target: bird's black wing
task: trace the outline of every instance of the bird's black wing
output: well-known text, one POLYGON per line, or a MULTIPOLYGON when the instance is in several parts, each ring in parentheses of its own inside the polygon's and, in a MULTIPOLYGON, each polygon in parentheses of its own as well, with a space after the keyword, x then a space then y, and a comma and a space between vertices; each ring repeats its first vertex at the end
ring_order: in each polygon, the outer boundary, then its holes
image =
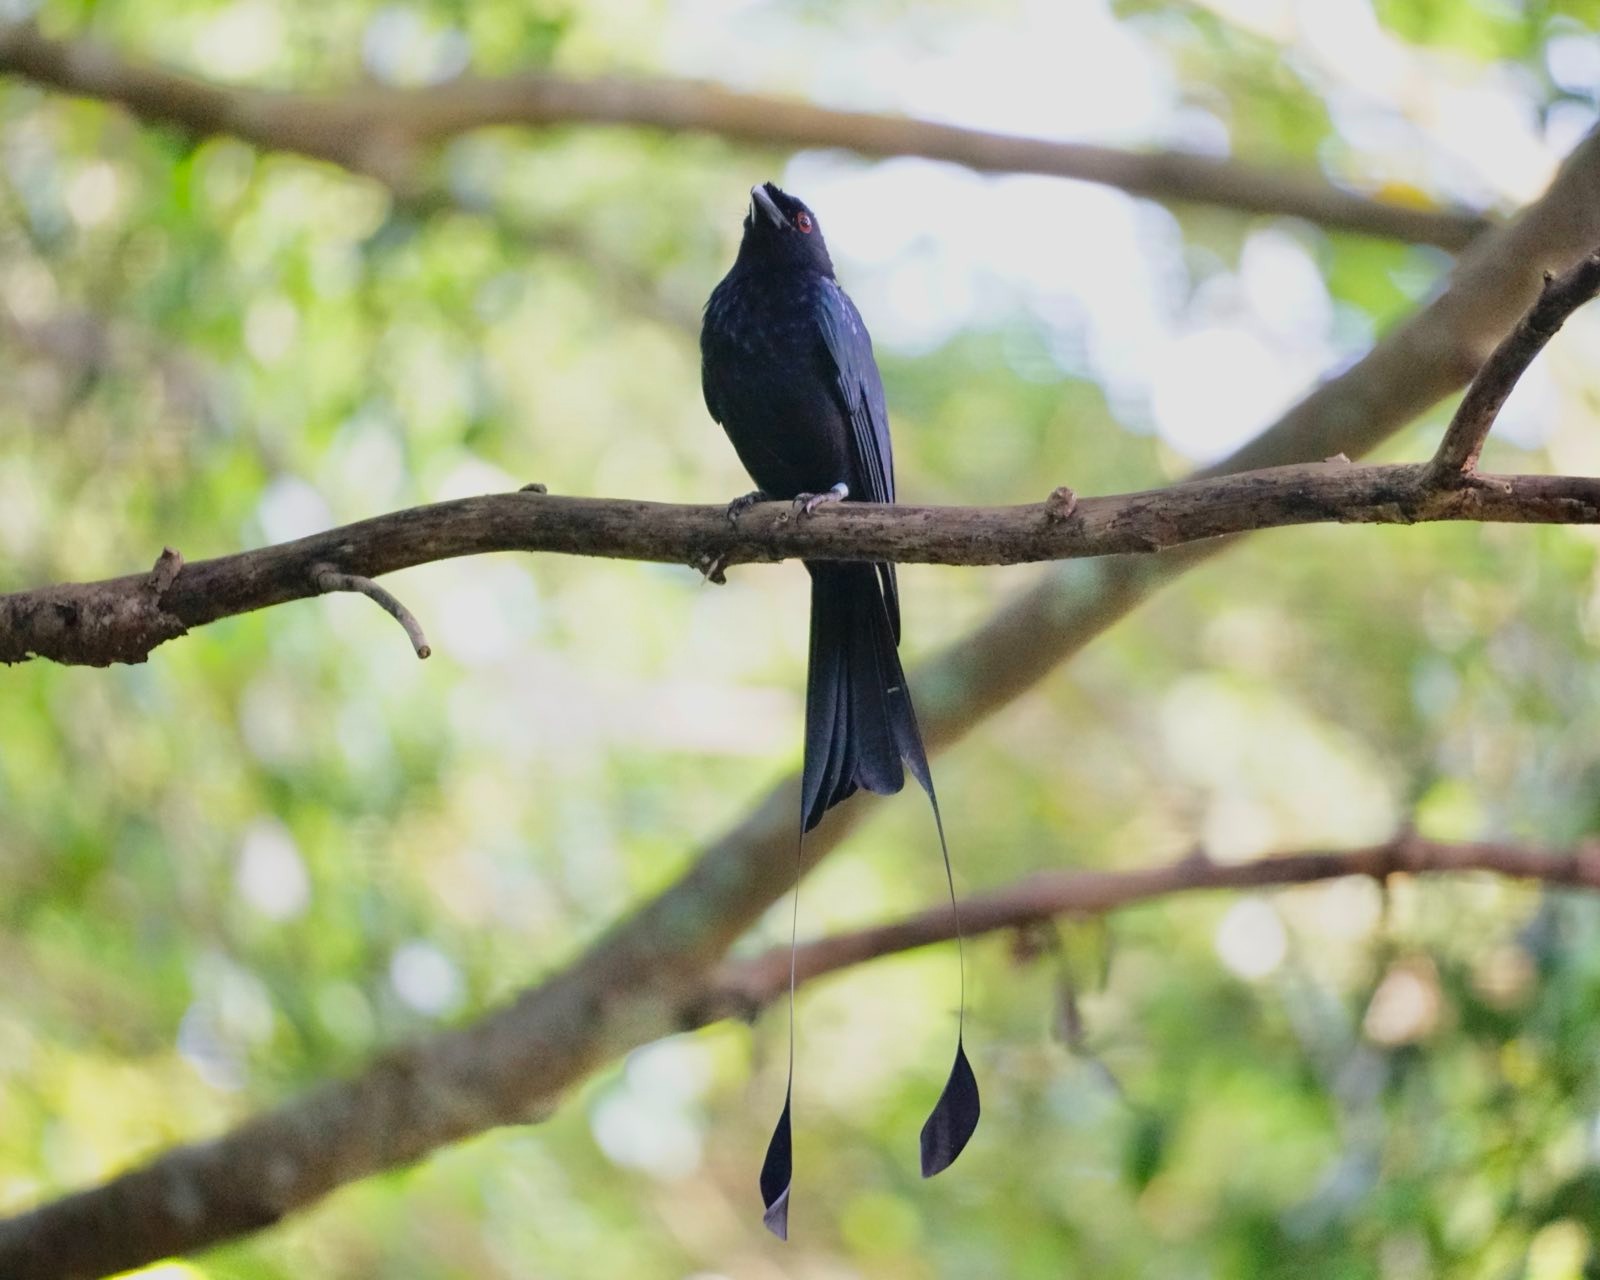
POLYGON ((817 312, 826 349, 832 361, 851 426, 852 450, 865 491, 851 496, 874 502, 891 503, 895 500, 892 453, 885 394, 867 330, 855 305, 837 284, 829 280, 821 290, 817 312))
MULTIPOLYGON (((865 490, 851 495, 861 500, 883 503, 895 502, 893 461, 885 393, 866 326, 853 302, 835 282, 828 280, 820 292, 817 311, 824 344, 836 374, 838 387, 850 425, 850 448, 857 476, 865 490)), ((878 566, 895 640, 900 638, 900 622, 896 576, 892 563, 878 566)))

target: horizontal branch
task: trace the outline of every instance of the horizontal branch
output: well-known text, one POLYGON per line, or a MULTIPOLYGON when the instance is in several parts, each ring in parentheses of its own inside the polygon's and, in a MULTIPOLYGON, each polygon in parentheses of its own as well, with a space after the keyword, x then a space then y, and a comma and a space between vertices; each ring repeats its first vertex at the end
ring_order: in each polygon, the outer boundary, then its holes
MULTIPOLYGON (((531 1064, 519 1039, 530 1012, 526 997, 508 1010, 387 1055, 357 1079, 324 1087, 212 1141, 178 1148, 111 1181, 0 1222, 0 1274, 11 1280, 85 1280, 110 1274, 268 1225, 310 1193, 338 1184, 352 1168, 388 1167, 421 1153, 415 1125, 424 1125, 428 1146, 444 1131, 459 1135, 530 1118, 511 1081, 531 1064), (329 1131, 342 1135, 341 1146, 326 1142, 329 1131)), ((1178 893, 1291 885, 1348 876, 1482 872, 1554 884, 1600 888, 1600 852, 1587 848, 1568 853, 1494 843, 1456 845, 1405 835, 1365 849, 1297 853, 1238 864, 1220 864, 1196 857, 1138 872, 1050 872, 966 901, 960 911, 969 935, 1014 928, 1068 914, 1101 914, 1178 893)), ((646 983, 625 1011, 650 1036, 691 1029, 731 1016, 746 1016, 787 989, 787 948, 723 967, 669 992, 646 983)), ((937 909, 897 922, 810 942, 797 952, 797 980, 804 982, 880 957, 950 938, 949 909, 937 909)), ((539 1013, 555 1020, 548 1052, 559 1053, 576 1038, 561 1033, 593 1011, 569 980, 541 1000, 539 1013)))
POLYGON ((959 508, 840 504, 798 520, 784 503, 761 504, 730 524, 724 508, 516 493, 470 498, 405 510, 275 546, 182 565, 162 586, 147 573, 84 584, 65 584, 0 596, 0 663, 40 657, 78 666, 143 661, 158 644, 218 619, 320 594, 327 571, 369 579, 414 565, 473 554, 514 550, 566 553, 692 565, 717 573, 726 565, 791 558, 994 565, 1153 552, 1248 531, 1321 522, 1406 524, 1452 520, 1560 524, 1600 524, 1600 478, 1552 476, 1482 476, 1471 486, 1435 483, 1430 465, 1361 466, 1333 461, 1196 480, 1148 492, 1005 507, 959 508))
POLYGON ((50 40, 29 23, 0 26, 0 69, 73 94, 117 102, 143 119, 174 125, 198 136, 228 134, 263 147, 300 153, 390 181, 408 172, 410 152, 488 126, 621 125, 670 132, 704 133, 758 145, 843 148, 872 156, 911 155, 952 162, 980 171, 1043 174, 1102 184, 1156 199, 1302 217, 1323 226, 1459 250, 1489 225, 1479 214, 1385 202, 1339 187, 1312 173, 1288 173, 1206 156, 1170 151, 1142 152, 1010 135, 914 119, 829 109, 797 101, 735 92, 704 83, 651 79, 572 79, 542 72, 499 78, 467 77, 425 88, 363 88, 339 94, 302 94, 231 87, 161 68, 128 63, 97 43, 50 40))

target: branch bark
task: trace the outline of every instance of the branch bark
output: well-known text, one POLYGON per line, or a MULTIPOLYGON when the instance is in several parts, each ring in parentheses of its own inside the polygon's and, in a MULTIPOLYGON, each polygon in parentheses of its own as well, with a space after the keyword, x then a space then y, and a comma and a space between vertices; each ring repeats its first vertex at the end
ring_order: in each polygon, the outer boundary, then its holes
POLYGON ((543 551, 687 564, 718 574, 729 565, 789 558, 993 565, 1158 552, 1260 529, 1324 522, 1380 524, 1449 521, 1600 524, 1600 478, 1556 476, 1482 476, 1470 487, 1439 473, 1434 464, 1371 466, 1324 462, 1207 478, 1148 492, 1078 499, 1067 515, 1057 500, 1011 507, 953 508, 840 504, 794 520, 786 503, 762 503, 730 524, 723 508, 515 493, 465 499, 401 511, 283 544, 184 565, 161 586, 148 573, 82 584, 64 584, 0 596, 0 664, 43 658, 79 666, 144 661, 156 646, 209 622, 333 590, 361 589, 402 620, 419 652, 427 645, 413 619, 375 584, 347 585, 422 563, 493 551, 543 551))
MULTIPOLYGON (((614 987, 605 1005, 596 1007, 568 973, 541 990, 536 1009, 519 1006, 485 1021, 390 1054, 356 1081, 324 1087, 217 1140, 176 1149, 107 1184, 0 1222, 0 1274, 11 1280, 87 1280, 270 1226, 311 1190, 326 1191, 358 1170, 401 1163, 428 1149, 412 1125, 464 1134, 516 1119, 540 1118, 525 1102, 530 1083, 516 1074, 528 1064, 512 1015, 548 1022, 549 1052, 581 1040, 588 1019, 610 1015, 642 1018, 649 1038, 751 1013, 787 989, 789 952, 783 948, 633 1000, 614 987)), ((1293 885, 1341 877, 1483 872, 1552 884, 1600 888, 1600 853, 1591 848, 1562 853, 1500 843, 1450 844, 1404 835, 1370 848, 1303 852, 1238 864, 1218 864, 1196 857, 1138 872, 1050 872, 963 902, 961 913, 968 935, 1020 927, 1066 914, 1098 914, 1186 892, 1293 885)), ((797 981, 804 982, 883 956, 949 939, 950 912, 944 909, 806 944, 797 954, 797 981)), ((561 1067, 594 1063, 593 1049, 561 1067)))
POLYGON ((470 130, 492 126, 614 125, 708 134, 759 145, 843 148, 871 156, 910 155, 953 162, 984 172, 1036 173, 1098 183, 1164 201, 1218 205, 1250 212, 1289 215, 1355 233, 1461 249, 1489 225, 1479 214, 1399 205, 1340 188, 1311 173, 1289 174, 1216 158, 1170 151, 1141 153, 981 131, 926 121, 830 109, 790 100, 740 93, 697 82, 606 78, 578 80, 541 72, 496 79, 470 77, 419 89, 364 88, 339 94, 296 94, 224 86, 170 70, 126 62, 96 43, 52 40, 24 22, 0 27, 0 70, 80 96, 117 102, 145 120, 173 125, 197 136, 228 134, 257 145, 325 160, 417 194, 412 154, 470 130))

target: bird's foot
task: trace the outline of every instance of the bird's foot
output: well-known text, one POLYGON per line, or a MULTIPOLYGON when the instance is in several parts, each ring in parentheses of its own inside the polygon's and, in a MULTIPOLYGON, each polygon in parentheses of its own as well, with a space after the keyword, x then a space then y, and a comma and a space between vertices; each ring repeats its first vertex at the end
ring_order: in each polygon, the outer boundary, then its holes
POLYGON ((810 516, 821 506, 845 500, 849 494, 849 487, 841 481, 827 491, 820 493, 798 493, 792 502, 791 515, 797 517, 810 516))
POLYGON ((771 496, 763 490, 757 489, 736 498, 728 503, 725 514, 729 525, 736 525, 740 517, 752 507, 762 502, 771 500, 771 496))

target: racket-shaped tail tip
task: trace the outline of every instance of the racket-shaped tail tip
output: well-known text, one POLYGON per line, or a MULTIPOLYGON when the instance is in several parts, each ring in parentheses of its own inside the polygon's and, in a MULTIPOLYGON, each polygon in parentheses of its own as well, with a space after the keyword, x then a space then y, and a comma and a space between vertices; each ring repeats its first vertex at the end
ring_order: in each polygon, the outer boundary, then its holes
POLYGON ((763 1216, 763 1225, 776 1237, 783 1242, 788 1240, 788 1211, 790 1192, 790 1186, 785 1186, 778 1198, 766 1207, 763 1216))
POLYGON ((921 1131, 921 1169, 924 1178, 930 1178, 948 1168, 962 1152, 975 1131, 980 1117, 980 1097, 977 1083, 962 1044, 959 1040, 956 1057, 944 1089, 921 1131))
POLYGON ((791 1092, 786 1094, 784 1108, 770 1140, 759 1178, 760 1189, 764 1205, 763 1223, 775 1237, 786 1241, 788 1237, 788 1214, 792 1177, 791 1092))

